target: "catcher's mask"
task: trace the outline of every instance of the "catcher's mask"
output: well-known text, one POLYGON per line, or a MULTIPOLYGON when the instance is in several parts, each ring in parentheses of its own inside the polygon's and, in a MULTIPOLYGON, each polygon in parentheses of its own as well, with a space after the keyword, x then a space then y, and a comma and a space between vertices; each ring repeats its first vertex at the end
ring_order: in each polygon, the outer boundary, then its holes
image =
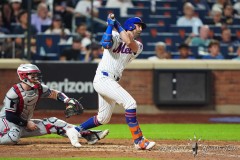
POLYGON ((137 17, 134 17, 127 19, 124 24, 124 29, 127 31, 131 31, 135 29, 137 27, 133 24, 141 24, 142 25, 142 29, 145 29, 147 27, 145 23, 140 19, 142 18, 137 17))
POLYGON ((26 84, 34 88, 40 87, 39 86, 39 85, 42 81, 42 77, 41 72, 37 66, 32 64, 22 64, 18 67, 17 72, 18 76, 20 80, 21 81, 26 84))

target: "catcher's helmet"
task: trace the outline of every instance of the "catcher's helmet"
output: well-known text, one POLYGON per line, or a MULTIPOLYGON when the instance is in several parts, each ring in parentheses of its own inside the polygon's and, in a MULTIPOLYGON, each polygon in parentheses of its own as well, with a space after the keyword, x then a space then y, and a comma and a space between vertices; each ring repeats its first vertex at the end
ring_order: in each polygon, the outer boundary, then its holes
POLYGON ((145 29, 147 27, 145 23, 140 19, 142 18, 137 17, 134 17, 127 19, 124 24, 124 29, 127 30, 131 31, 135 29, 136 28, 134 24, 141 24, 142 25, 142 29, 145 29))
POLYGON ((18 76, 20 80, 21 81, 32 87, 36 88, 41 83, 42 79, 41 72, 37 66, 32 64, 22 64, 18 67, 17 72, 18 76))

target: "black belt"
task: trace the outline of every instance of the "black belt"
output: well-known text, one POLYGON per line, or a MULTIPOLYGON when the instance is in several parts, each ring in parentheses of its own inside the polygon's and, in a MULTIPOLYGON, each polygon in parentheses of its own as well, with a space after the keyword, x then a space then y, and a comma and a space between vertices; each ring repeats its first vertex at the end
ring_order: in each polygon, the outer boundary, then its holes
POLYGON ((102 73, 105 77, 106 76, 110 77, 116 80, 117 81, 121 80, 120 79, 120 77, 116 76, 105 71, 102 71, 102 73))

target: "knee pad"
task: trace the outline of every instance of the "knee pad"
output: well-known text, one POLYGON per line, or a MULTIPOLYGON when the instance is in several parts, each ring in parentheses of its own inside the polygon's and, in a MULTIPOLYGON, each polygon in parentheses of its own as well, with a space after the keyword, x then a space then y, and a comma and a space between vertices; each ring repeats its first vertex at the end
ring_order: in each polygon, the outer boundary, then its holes
POLYGON ((51 124, 57 127, 61 127, 62 128, 66 126, 67 124, 68 123, 55 117, 51 117, 49 118, 45 118, 43 119, 43 123, 44 125, 51 124))
POLYGON ((100 124, 106 124, 110 121, 111 117, 111 115, 107 115, 103 116, 101 115, 97 115, 97 119, 100 124))
POLYGON ((60 135, 64 134, 66 130, 67 127, 70 126, 68 123, 55 117, 51 117, 49 118, 45 118, 43 119, 43 123, 46 128, 46 129, 49 134, 52 133, 56 133, 60 135))
POLYGON ((20 129, 16 127, 12 127, 7 134, 6 134, 0 138, 0 143, 3 144, 17 144, 19 142, 20 136, 20 129))

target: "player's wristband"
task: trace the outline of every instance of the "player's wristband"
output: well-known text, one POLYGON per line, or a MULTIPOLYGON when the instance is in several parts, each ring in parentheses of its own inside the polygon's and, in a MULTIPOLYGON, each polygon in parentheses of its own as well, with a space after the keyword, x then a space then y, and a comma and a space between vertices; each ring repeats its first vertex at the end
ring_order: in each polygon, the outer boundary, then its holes
POLYGON ((69 97, 67 97, 64 93, 60 92, 58 92, 57 96, 57 100, 63 102, 63 103, 67 103, 69 99, 69 97))
POLYGON ((117 19, 114 25, 114 26, 118 32, 119 33, 121 33, 123 30, 124 32, 124 30, 119 22, 118 23, 117 19))

